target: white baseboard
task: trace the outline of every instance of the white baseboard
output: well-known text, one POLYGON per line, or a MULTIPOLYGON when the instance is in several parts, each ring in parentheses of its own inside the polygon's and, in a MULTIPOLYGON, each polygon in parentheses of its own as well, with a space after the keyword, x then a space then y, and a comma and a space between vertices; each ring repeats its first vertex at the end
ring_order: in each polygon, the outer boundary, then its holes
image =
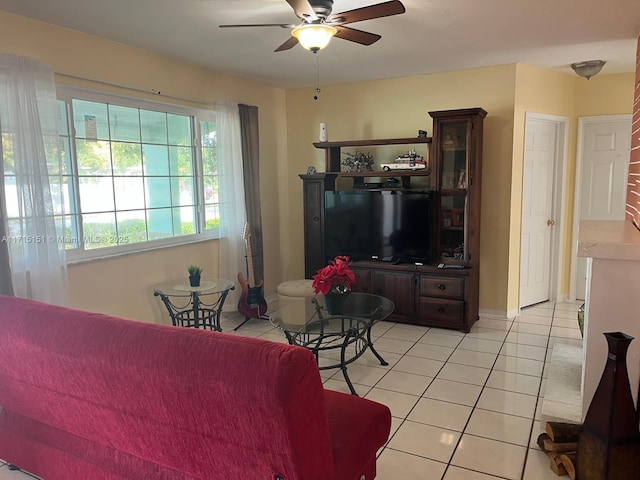
POLYGON ((482 318, 486 318, 506 320, 510 319, 517 316, 517 312, 515 313, 499 310, 479 309, 479 316, 482 318))

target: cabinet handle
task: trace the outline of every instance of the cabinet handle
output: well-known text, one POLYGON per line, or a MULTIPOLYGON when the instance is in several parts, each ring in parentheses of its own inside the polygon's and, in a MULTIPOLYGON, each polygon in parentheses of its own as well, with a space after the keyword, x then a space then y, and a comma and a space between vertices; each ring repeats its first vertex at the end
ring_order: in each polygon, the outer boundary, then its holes
POLYGON ((320 221, 319 220, 319 218, 320 217, 317 216, 313 217, 313 220, 316 222, 320 221))
POLYGON ((446 289, 445 285, 443 284, 439 284, 438 287, 438 289, 442 291, 446 289))
POLYGON ((440 307, 436 310, 440 313, 444 313, 445 310, 444 307, 440 307))

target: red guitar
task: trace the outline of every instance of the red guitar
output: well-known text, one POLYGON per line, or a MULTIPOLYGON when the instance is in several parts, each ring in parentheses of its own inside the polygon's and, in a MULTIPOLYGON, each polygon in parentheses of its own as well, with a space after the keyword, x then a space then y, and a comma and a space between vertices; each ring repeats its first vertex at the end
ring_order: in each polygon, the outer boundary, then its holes
POLYGON ((259 318, 267 312, 267 303, 262 292, 263 281, 256 285, 254 280, 253 257, 251 253, 250 235, 250 229, 247 221, 243 230, 243 236, 245 243, 247 259, 248 275, 247 282, 243 277, 242 272, 238 273, 238 281, 242 290, 240 298, 238 302, 238 311, 245 316, 245 322, 252 318, 259 318))

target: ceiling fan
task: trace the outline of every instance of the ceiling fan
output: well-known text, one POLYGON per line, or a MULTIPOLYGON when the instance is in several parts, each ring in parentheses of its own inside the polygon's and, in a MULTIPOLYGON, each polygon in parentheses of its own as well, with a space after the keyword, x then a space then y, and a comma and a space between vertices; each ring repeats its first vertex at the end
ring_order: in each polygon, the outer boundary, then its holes
POLYGON ((293 9, 296 15, 303 21, 299 24, 239 24, 219 25, 223 28, 254 27, 271 27, 290 28, 292 36, 274 51, 277 52, 292 49, 298 42, 306 49, 315 53, 327 46, 332 36, 364 45, 370 45, 381 39, 380 35, 375 34, 352 28, 344 25, 362 21, 405 13, 405 6, 398 0, 393 0, 336 14, 332 14, 333 0, 285 0, 293 9))

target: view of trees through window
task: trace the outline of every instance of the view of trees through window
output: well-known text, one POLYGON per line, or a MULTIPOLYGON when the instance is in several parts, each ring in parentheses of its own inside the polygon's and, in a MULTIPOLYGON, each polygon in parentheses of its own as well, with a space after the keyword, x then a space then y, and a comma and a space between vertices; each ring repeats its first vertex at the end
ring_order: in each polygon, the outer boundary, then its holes
MULTIPOLYGON (((63 225, 64 237, 59 239, 70 250, 90 250, 136 244, 217 230, 219 225, 218 188, 218 166, 216 152, 216 129, 213 112, 207 112, 207 119, 194 114, 169 112, 107 102, 75 98, 59 99, 59 144, 62 160, 59 166, 50 165, 51 178, 62 178, 62 182, 53 182, 51 189, 63 189, 64 205, 56 205, 56 220, 63 225)), ((9 223, 20 215, 13 168, 10 135, 2 135, 9 223)))

